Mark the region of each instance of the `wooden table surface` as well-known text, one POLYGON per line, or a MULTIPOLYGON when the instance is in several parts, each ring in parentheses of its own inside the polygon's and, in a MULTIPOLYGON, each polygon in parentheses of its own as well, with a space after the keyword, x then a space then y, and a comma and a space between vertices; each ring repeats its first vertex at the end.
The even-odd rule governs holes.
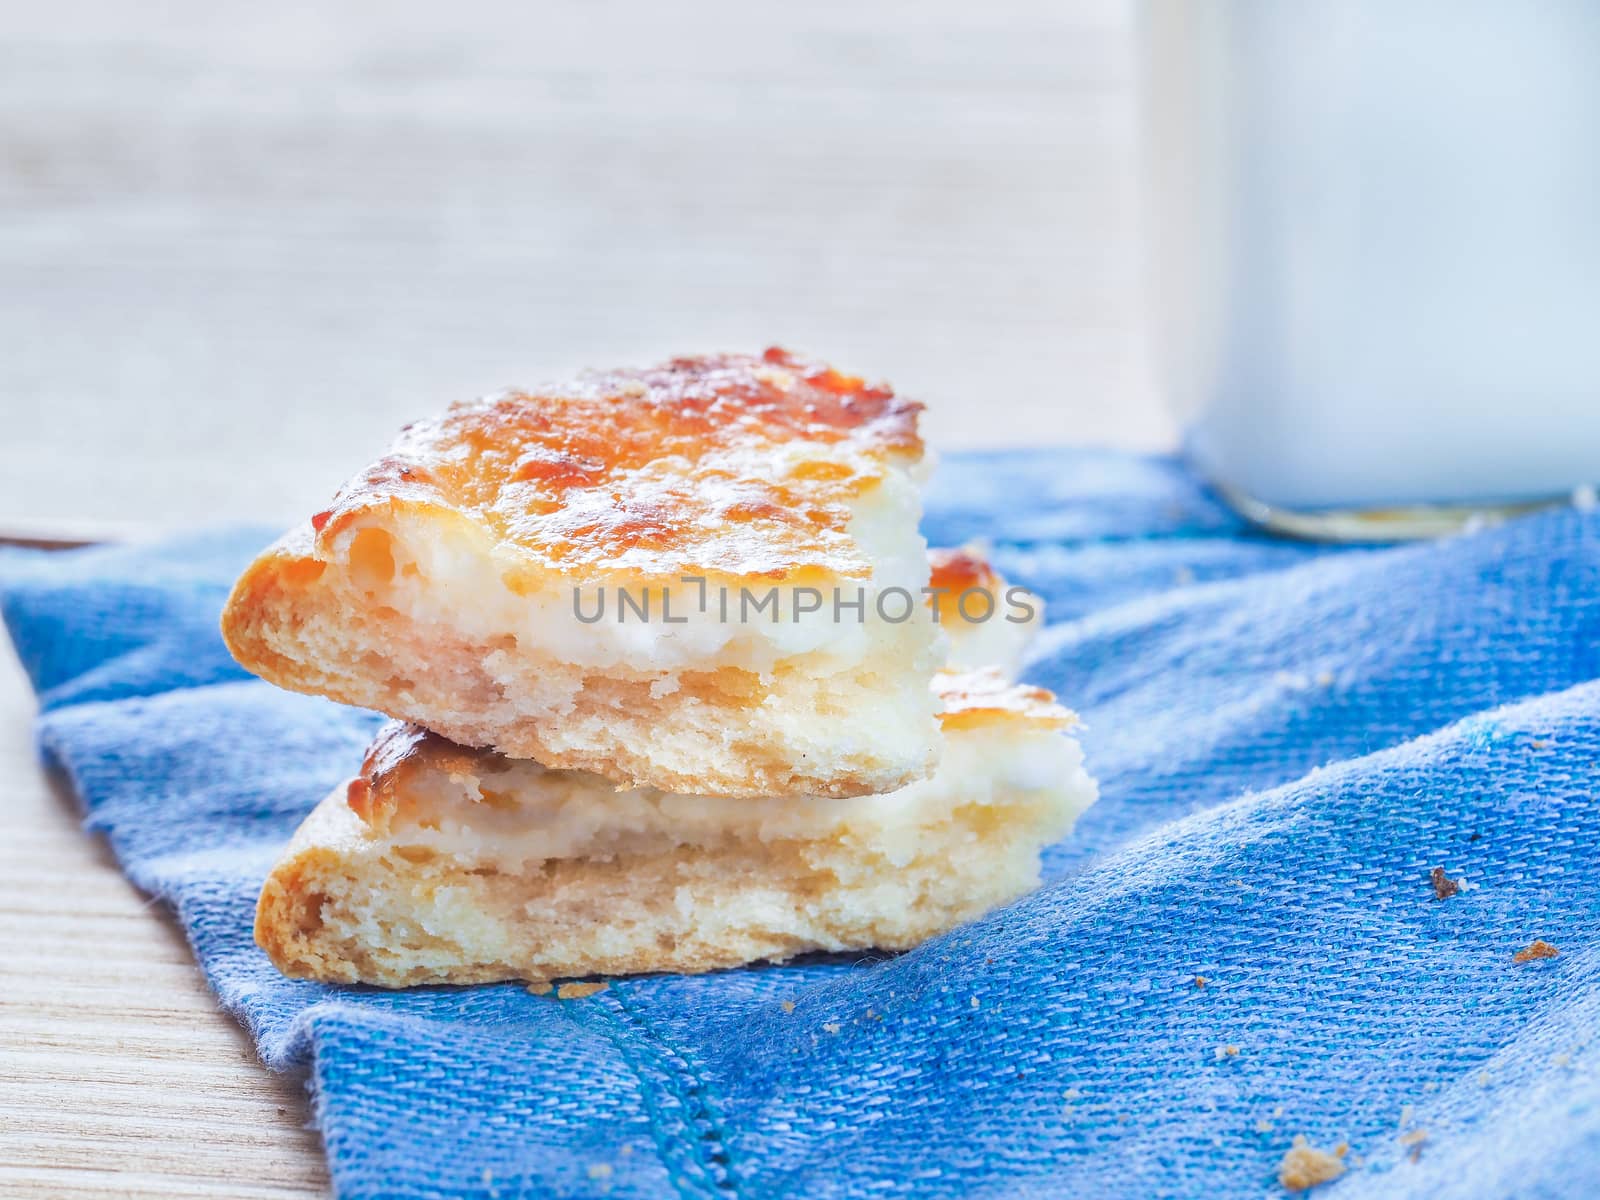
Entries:
MULTIPOLYGON (((642 362, 677 352, 786 343, 893 382, 931 405, 926 430, 941 447, 1095 441, 1150 447, 1171 439, 1139 355, 1133 244, 1131 18, 1121 0, 816 0, 784 6, 710 0, 684 7, 633 0, 511 4, 509 0, 263 5, 58 0, 8 7, 0 42, 0 533, 149 531, 221 520, 291 521, 312 510, 403 421, 460 397, 582 366, 642 362)), ((10 655, 0 650, 0 785, 9 827, 0 857, 0 1196, 278 1196, 321 1195, 327 1183, 300 1082, 266 1073, 234 1023, 216 1012, 173 921, 134 892, 36 766, 31 698, 10 655)))

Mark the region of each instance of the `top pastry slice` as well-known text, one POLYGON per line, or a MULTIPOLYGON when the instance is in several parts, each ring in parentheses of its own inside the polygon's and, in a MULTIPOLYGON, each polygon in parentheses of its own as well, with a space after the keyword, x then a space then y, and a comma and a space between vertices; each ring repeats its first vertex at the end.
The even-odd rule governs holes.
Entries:
POLYGON ((222 619, 225 640, 242 665, 274 683, 384 712, 464 743, 557 768, 593 771, 622 785, 710 795, 856 795, 891 790, 930 773, 939 737, 929 680, 939 663, 941 638, 921 599, 930 568, 917 526, 923 448, 916 428, 920 406, 829 367, 772 349, 761 355, 677 359, 657 368, 589 373, 559 387, 495 395, 407 427, 388 453, 342 488, 331 505, 265 551, 239 579, 222 619))

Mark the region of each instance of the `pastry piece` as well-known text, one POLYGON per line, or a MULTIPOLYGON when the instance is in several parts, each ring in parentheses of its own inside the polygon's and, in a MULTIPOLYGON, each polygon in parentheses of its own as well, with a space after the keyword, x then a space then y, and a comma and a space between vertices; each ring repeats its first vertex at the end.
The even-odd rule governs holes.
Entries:
POLYGON ((240 578, 222 619, 228 646, 243 665, 276 684, 384 712, 469 744, 555 767, 593 771, 626 786, 718 795, 854 795, 891 790, 929 774, 939 736, 928 682, 941 657, 939 634, 920 601, 929 568, 917 526, 922 453, 915 404, 832 369, 773 349, 762 355, 679 359, 654 369, 591 373, 561 387, 493 396, 408 427, 387 454, 341 490, 330 507, 268 549, 240 578))
POLYGON ((256 939, 288 976, 391 987, 665 971, 700 972, 819 950, 901 949, 969 920, 1037 885, 1040 849, 1064 835, 1097 794, 1071 730, 1076 719, 1040 689, 1011 684, 992 672, 938 675, 944 748, 936 774, 893 793, 848 799, 812 797, 733 799, 617 789, 600 777, 466 749, 413 726, 392 725, 378 736, 357 779, 328 796, 310 815, 266 882, 257 910, 256 939))
POLYGON ((1044 621, 1044 601, 1021 586, 1011 585, 993 569, 982 547, 971 545, 960 548, 930 548, 929 606, 950 641, 946 664, 949 669, 972 670, 990 666, 998 667, 1007 678, 1015 678, 1028 642, 1044 621))

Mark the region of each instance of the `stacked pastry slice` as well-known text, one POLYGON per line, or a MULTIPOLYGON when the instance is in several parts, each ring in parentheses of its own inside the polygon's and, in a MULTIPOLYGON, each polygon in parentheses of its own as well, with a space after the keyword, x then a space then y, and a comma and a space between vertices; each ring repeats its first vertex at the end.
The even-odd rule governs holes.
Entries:
POLYGON ((821 949, 903 948, 1033 887, 1041 847, 1063 834, 1095 794, 1065 712, 1043 691, 1012 685, 1001 670, 937 670, 953 644, 963 667, 974 651, 1012 658, 1028 625, 994 603, 982 623, 929 615, 926 588, 1000 591, 1003 585, 973 552, 935 554, 934 581, 916 526, 921 455, 916 406, 829 368, 771 350, 761 358, 680 359, 656 370, 589 375, 561 389, 501 395, 409 429, 388 455, 342 491, 331 508, 266 552, 242 577, 223 619, 228 642, 243 663, 272 681, 385 711, 400 720, 380 733, 356 777, 317 806, 265 884, 257 915, 257 940, 291 976, 392 986, 668 970, 701 971, 821 949))
POLYGON ((271 681, 419 722, 453 740, 558 767, 593 771, 625 784, 718 795, 863 795, 924 778, 936 760, 935 705, 926 685, 938 663, 936 631, 928 621, 903 619, 897 589, 916 595, 928 572, 917 528, 922 457, 917 405, 830 369, 772 351, 764 356, 681 359, 652 370, 598 373, 537 393, 503 393, 409 427, 385 456, 344 487, 331 506, 272 546, 240 579, 224 618, 224 634, 239 661, 271 681))

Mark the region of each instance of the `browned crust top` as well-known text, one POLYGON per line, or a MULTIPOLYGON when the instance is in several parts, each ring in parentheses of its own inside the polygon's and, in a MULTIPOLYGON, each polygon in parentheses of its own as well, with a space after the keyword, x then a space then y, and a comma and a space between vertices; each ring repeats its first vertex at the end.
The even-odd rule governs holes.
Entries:
POLYGON ((930 589, 958 595, 963 592, 976 589, 994 593, 999 591, 1004 582, 980 550, 971 546, 958 548, 931 548, 928 553, 931 568, 930 589))
POLYGON ((940 722, 946 731, 970 728, 985 724, 1010 724, 1061 729, 1072 728, 1078 720, 1075 714, 1057 703, 1053 693, 1041 687, 1011 682, 997 667, 965 672, 943 671, 935 676, 933 686, 941 701, 940 722))
POLYGON ((536 573, 615 570, 656 579, 695 572, 780 579, 811 571, 851 578, 866 576, 870 567, 847 532, 851 501, 875 484, 888 460, 915 461, 924 451, 917 429, 920 405, 821 363, 773 347, 761 355, 686 356, 649 369, 596 371, 538 391, 510 391, 450 408, 444 415, 408 426, 386 455, 344 486, 329 508, 311 517, 319 556, 328 556, 328 542, 374 509, 440 509, 465 514, 536 573))

